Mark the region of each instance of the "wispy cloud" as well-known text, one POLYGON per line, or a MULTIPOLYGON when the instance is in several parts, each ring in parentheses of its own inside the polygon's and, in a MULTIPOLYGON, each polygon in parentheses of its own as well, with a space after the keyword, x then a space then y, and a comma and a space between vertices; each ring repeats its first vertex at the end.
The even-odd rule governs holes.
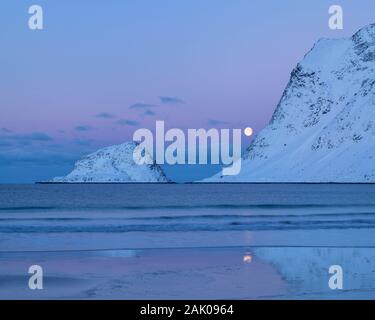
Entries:
POLYGON ((146 111, 145 109, 144 115, 149 116, 154 116, 156 113, 154 111, 147 109, 146 111))
POLYGON ((17 163, 30 163, 36 165, 54 165, 59 164, 70 163, 74 162, 78 156, 67 153, 55 152, 48 150, 39 150, 36 153, 34 149, 13 149, 6 153, 0 153, 0 165, 13 165, 17 163))
POLYGON ((76 139, 73 141, 76 145, 83 146, 90 146, 92 144, 93 140, 89 139, 76 139))
POLYGON ((34 132, 26 134, 7 134, 8 132, 0 137, 4 140, 26 141, 50 141, 54 139, 47 134, 42 132, 34 132))
POLYGON ((122 126, 137 126, 140 124, 137 121, 125 119, 121 119, 115 122, 115 123, 122 126))
POLYGON ((143 103, 137 103, 130 105, 129 108, 132 109, 147 109, 157 107, 156 105, 143 103))
POLYGON ((164 104, 183 104, 186 102, 180 98, 176 97, 162 96, 159 97, 161 103, 164 104))
POLYGON ((96 118, 108 119, 111 119, 116 118, 116 115, 109 113, 106 112, 102 112, 95 115, 96 118))
POLYGON ((13 144, 8 141, 4 140, 0 140, 0 147, 6 147, 13 146, 11 145, 13 144))
POLYGON ((0 132, 3 133, 11 133, 12 131, 8 129, 3 127, 4 128, 0 128, 0 132))
POLYGON ((213 119, 209 119, 211 120, 208 120, 208 125, 212 126, 221 125, 228 124, 228 122, 220 120, 213 119))
POLYGON ((76 126, 74 129, 77 131, 83 132, 88 131, 90 131, 94 129, 94 128, 88 125, 78 125, 80 126, 76 126))
POLYGON ((20 136, 20 139, 36 141, 49 141, 53 140, 48 134, 41 132, 33 132, 33 133, 26 135, 20 136))

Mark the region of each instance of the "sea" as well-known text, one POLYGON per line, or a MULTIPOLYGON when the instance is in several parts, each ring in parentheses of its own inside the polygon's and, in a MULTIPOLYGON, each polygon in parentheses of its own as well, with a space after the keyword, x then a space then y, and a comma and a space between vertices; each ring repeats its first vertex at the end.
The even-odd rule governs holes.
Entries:
POLYGON ((371 184, 35 184, 31 185, 0 185, 0 298, 41 299, 107 299, 189 299, 261 299, 265 298, 284 299, 325 298, 330 299, 375 298, 375 185, 371 184), (27 285, 29 265, 44 265, 46 290, 30 290, 27 285), (341 276, 340 281, 332 281, 333 276, 341 276))

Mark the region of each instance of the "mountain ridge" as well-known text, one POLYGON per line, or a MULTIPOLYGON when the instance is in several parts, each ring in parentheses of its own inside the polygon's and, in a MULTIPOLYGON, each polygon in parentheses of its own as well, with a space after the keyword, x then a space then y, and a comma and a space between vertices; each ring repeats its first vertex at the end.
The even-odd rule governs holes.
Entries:
MULTIPOLYGON (((133 153, 134 149, 138 144, 131 141, 122 144, 105 147, 85 156, 80 160, 75 163, 73 171, 66 176, 62 177, 56 177, 44 183, 166 183, 171 181, 166 176, 163 170, 155 163, 148 165, 139 165, 134 162, 133 157, 133 153)), ((151 159, 151 155, 147 154, 144 156, 151 159)))
POLYGON ((375 156, 375 78, 374 74, 375 62, 375 23, 361 29, 350 38, 334 39, 320 39, 296 66, 292 72, 288 83, 269 123, 257 136, 244 154, 241 173, 236 176, 223 176, 219 174, 203 181, 206 182, 307 182, 336 183, 375 182, 375 164, 371 164, 375 156))

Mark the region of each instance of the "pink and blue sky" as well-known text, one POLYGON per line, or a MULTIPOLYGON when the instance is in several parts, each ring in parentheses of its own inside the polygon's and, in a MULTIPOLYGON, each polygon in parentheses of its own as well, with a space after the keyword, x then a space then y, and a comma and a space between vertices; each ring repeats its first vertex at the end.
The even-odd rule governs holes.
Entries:
MULTIPOLYGON (((31 182, 67 174, 80 156, 104 146, 121 143, 131 139, 134 131, 139 127, 153 128, 156 120, 164 120, 169 127, 189 128, 212 127, 241 128, 251 125, 257 133, 267 124, 289 79, 290 72, 320 37, 348 37, 364 25, 375 22, 375 4, 374 0, 311 1, 289 0, 205 0, 102 0, 32 0, 3 0, 0 5, 0 35, 1 39, 0 68, 0 183, 31 182), (35 3, 44 8, 44 31, 33 31, 28 28, 28 7, 35 3), (334 3, 344 7, 344 30, 333 31, 328 28, 328 7, 334 3)), ((211 174, 213 169, 188 170, 183 173, 167 168, 175 177, 191 175, 192 179, 211 174)))

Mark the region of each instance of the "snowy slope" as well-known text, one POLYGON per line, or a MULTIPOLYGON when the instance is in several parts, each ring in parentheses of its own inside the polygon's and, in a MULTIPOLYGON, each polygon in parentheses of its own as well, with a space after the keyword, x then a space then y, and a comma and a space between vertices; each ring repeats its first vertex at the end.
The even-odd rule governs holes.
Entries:
POLYGON ((349 39, 323 39, 317 42, 313 48, 296 67, 293 71, 289 82, 269 124, 256 138, 245 153, 240 175, 224 177, 217 175, 205 181, 243 182, 375 182, 375 23, 363 28, 349 39))
POLYGON ((150 165, 137 165, 133 159, 133 151, 136 146, 135 142, 128 142, 123 144, 107 147, 99 150, 91 154, 76 162, 74 169, 71 173, 64 177, 57 177, 51 180, 51 182, 137 182, 168 182, 168 180, 160 167, 156 164, 150 165))

